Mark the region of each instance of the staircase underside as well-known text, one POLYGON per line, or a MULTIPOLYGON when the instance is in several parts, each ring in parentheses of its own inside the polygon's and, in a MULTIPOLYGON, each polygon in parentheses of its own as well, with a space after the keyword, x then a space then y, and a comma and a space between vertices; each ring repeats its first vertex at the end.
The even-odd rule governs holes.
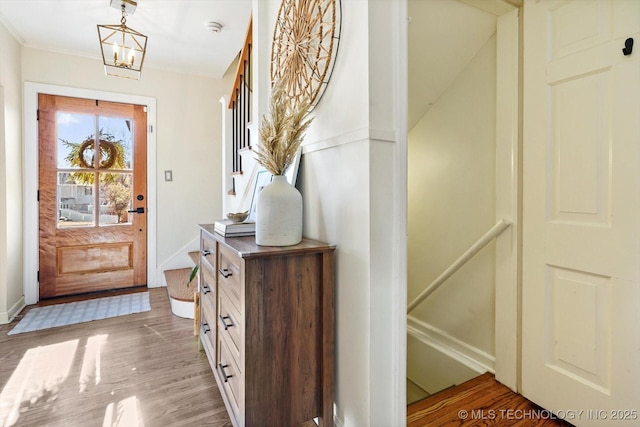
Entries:
POLYGON ((470 426, 487 425, 510 426, 569 426, 573 425, 562 420, 554 419, 553 415, 496 381, 493 375, 488 372, 478 377, 456 386, 449 388, 408 406, 407 411, 407 427, 432 426, 470 426))

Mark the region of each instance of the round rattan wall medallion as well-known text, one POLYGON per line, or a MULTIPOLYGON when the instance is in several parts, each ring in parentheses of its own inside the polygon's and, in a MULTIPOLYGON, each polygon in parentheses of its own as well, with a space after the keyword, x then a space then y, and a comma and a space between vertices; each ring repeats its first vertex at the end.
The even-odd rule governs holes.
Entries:
POLYGON ((282 0, 275 25, 271 57, 271 82, 282 79, 289 94, 299 102, 304 96, 308 98, 313 108, 319 101, 330 79, 339 44, 341 23, 341 7, 340 0, 282 0))

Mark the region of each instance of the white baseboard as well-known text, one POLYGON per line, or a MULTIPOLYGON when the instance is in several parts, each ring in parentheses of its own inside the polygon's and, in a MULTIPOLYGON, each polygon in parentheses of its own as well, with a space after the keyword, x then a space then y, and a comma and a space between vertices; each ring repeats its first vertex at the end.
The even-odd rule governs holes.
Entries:
POLYGON ((495 373, 495 357, 454 337, 447 333, 424 322, 408 314, 407 319, 407 328, 408 334, 422 342, 424 344, 437 350, 453 360, 480 374, 487 372, 495 373))
POLYGON ((0 324, 8 324, 26 307, 24 295, 6 312, 0 312, 0 324))
POLYGON ((187 253, 194 251, 199 251, 200 247, 199 235, 191 241, 180 249, 174 254, 157 267, 156 274, 157 279, 156 281, 157 285, 148 287, 166 287, 166 279, 163 273, 166 270, 185 268, 189 268, 193 267, 193 262, 187 253))

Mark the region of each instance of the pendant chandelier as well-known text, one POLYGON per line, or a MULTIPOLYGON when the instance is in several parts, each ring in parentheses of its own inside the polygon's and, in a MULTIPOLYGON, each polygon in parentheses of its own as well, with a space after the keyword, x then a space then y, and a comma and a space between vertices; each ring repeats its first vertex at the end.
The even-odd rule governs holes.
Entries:
POLYGON ((126 26, 126 18, 127 14, 133 14, 137 6, 137 2, 130 0, 111 0, 111 6, 117 8, 119 2, 122 15, 120 24, 108 25, 97 25, 101 51, 106 75, 134 79, 139 79, 146 52, 147 36, 144 35, 126 26))

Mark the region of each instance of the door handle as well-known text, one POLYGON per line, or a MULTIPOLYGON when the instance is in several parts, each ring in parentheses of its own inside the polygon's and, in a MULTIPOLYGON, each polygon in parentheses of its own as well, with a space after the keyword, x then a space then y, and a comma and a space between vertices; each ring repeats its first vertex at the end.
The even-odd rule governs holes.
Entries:
POLYGON ((139 207, 133 210, 129 210, 126 212, 132 213, 143 214, 145 212, 144 207, 139 207))

